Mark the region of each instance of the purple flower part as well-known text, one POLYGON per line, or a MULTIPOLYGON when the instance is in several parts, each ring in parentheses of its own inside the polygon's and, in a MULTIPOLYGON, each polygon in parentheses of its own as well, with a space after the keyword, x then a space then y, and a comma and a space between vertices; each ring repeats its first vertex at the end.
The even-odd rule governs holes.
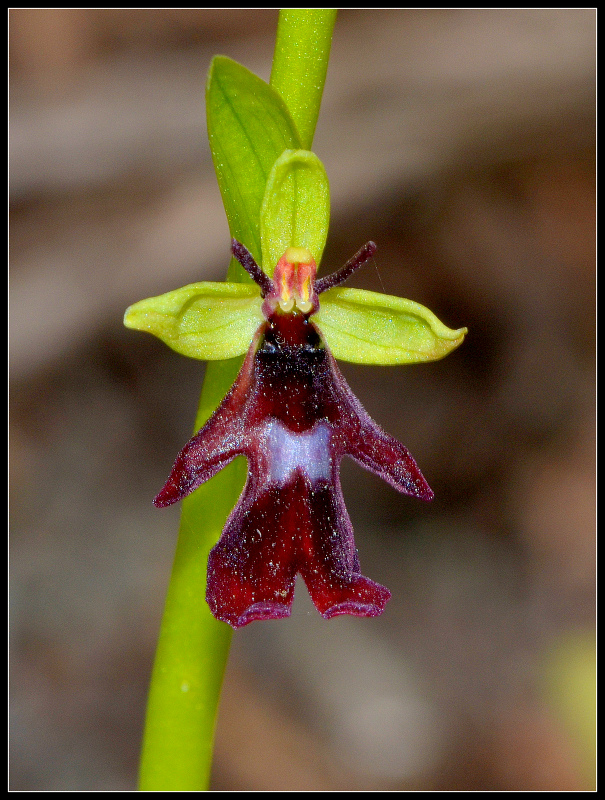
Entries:
POLYGON ((180 452, 167 482, 153 503, 160 507, 179 501, 241 453, 248 459, 248 478, 240 498, 209 558, 206 598, 215 617, 237 628, 259 619, 274 619, 290 615, 296 573, 301 574, 317 609, 326 619, 343 613, 372 617, 381 614, 390 595, 387 589, 361 575, 352 527, 345 506, 339 479, 340 460, 347 455, 403 493, 429 501, 434 495, 407 449, 383 431, 367 414, 348 386, 316 327, 305 314, 276 312, 258 329, 236 382, 212 417, 180 452))
POLYGON ((374 242, 369 241, 340 269, 333 273, 317 280, 315 284, 315 288, 317 295, 331 288, 338 286, 345 281, 371 258, 376 251, 377 247, 374 242))

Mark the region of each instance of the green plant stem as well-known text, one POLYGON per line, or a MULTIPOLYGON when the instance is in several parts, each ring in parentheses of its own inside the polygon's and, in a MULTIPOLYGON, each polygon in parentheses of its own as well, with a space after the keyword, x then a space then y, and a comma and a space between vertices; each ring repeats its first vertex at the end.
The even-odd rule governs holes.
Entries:
MULTIPOLYGON (((208 789, 210 776, 215 724, 220 691, 232 633, 229 626, 213 618, 205 599, 206 571, 209 551, 218 539, 226 519, 241 491, 245 476, 245 460, 238 459, 183 501, 178 540, 151 679, 141 759, 139 789, 145 791, 196 791, 208 789)), ((195 429, 200 429, 235 379, 241 363, 241 358, 208 364, 195 429)))
POLYGON ((304 149, 311 150, 327 72, 333 30, 337 13, 337 9, 281 9, 280 14, 270 83, 280 94, 286 103, 299 132, 304 149))
MULTIPOLYGON (((205 601, 206 570, 209 551, 217 541, 229 513, 237 501, 245 479, 245 462, 241 457, 183 501, 180 529, 151 680, 141 759, 139 789, 146 791, 204 791, 209 786, 215 725, 221 686, 231 639, 231 628, 213 617, 205 601)), ((331 38, 336 12, 332 10, 281 10, 278 25, 277 43, 271 81, 288 104, 306 147, 311 148, 327 67, 331 38)), ((208 364, 195 430, 203 425, 232 384, 241 364, 241 359, 208 364)))

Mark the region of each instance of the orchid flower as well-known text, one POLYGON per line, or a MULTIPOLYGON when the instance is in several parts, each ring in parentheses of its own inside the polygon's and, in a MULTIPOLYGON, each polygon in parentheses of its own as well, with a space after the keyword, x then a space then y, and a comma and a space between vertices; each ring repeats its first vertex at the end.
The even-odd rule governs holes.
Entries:
POLYGON ((160 508, 182 500, 240 454, 248 459, 248 477, 242 493, 209 557, 206 599, 215 617, 237 628, 256 620, 289 616, 297 572, 303 577, 315 606, 325 619, 344 613, 370 617, 382 613, 391 592, 362 575, 339 479, 340 461, 347 455, 405 494, 429 501, 434 495, 408 450, 385 432, 368 415, 343 378, 330 347, 333 338, 336 355, 365 363, 374 347, 374 361, 380 363, 397 363, 438 358, 460 343, 466 330, 450 331, 422 306, 402 299, 337 287, 374 254, 377 245, 369 241, 340 271, 316 281, 317 262, 305 247, 287 247, 270 278, 257 264, 248 250, 233 238, 231 252, 257 284, 196 284, 132 306, 125 317, 126 325, 156 333, 181 352, 207 359, 218 350, 247 348, 247 353, 236 381, 213 415, 178 455, 167 482, 153 502, 160 508), (359 325, 376 315, 382 316, 382 334, 372 341, 359 325), (342 307, 349 304, 357 308, 345 316, 346 326, 339 322, 342 307), (405 335, 393 337, 392 328, 405 328, 405 335))
POLYGON ((381 429, 367 414, 338 369, 335 359, 364 364, 406 364, 440 359, 462 342, 467 329, 450 330, 427 309, 409 300, 340 285, 377 251, 373 241, 364 245, 343 268, 326 277, 316 278, 327 236, 329 220, 329 184, 323 164, 313 152, 282 144, 298 142, 298 134, 281 99, 266 84, 230 59, 216 58, 209 81, 208 112, 221 119, 227 113, 236 139, 209 136, 232 233, 232 256, 241 276, 253 281, 199 282, 132 305, 125 314, 125 326, 153 333, 179 353, 203 360, 223 360, 246 354, 236 381, 209 419, 179 453, 168 480, 154 501, 159 508, 182 500, 238 456, 245 456, 249 467, 244 489, 209 557, 206 599, 215 617, 237 628, 256 620, 290 615, 296 575, 300 573, 319 612, 326 618, 343 613, 374 617, 382 612, 391 593, 361 574, 351 523, 345 507, 339 477, 340 461, 347 455, 403 493, 429 501, 434 495, 407 449, 381 429), (246 211, 251 185, 264 188, 262 199, 246 211), (261 253, 260 267, 252 250, 261 253))

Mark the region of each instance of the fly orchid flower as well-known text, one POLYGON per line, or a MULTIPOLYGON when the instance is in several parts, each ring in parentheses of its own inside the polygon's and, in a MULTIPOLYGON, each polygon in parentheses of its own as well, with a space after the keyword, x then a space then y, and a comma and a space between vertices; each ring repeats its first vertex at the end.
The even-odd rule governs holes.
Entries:
POLYGON ((370 241, 340 270, 316 281, 317 263, 306 247, 288 247, 270 277, 241 243, 232 239, 232 253, 257 284, 200 283, 136 304, 126 311, 125 325, 154 333, 179 352, 201 358, 227 358, 248 351, 236 381, 212 416, 179 453, 166 483, 153 502, 160 508, 182 500, 240 454, 248 460, 248 477, 241 495, 209 557, 206 599, 215 617, 237 629, 255 620, 287 617, 291 612, 296 574, 301 573, 316 608, 325 619, 342 614, 379 616, 390 596, 389 590, 362 575, 339 478, 340 461, 347 455, 404 494, 429 501, 434 495, 408 450, 370 418, 341 375, 334 356, 359 363, 389 364, 436 360, 460 344, 467 329, 449 330, 427 309, 411 301, 339 286, 375 253, 376 246, 370 241))

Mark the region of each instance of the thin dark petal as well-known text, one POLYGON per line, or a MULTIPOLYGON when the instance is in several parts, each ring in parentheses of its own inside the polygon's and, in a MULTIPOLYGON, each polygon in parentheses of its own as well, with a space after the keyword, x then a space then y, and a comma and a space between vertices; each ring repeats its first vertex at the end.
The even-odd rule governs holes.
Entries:
POLYGON ((229 433, 222 421, 213 420, 213 423, 202 428, 194 438, 189 441, 179 453, 166 483, 153 501, 156 508, 165 507, 181 500, 231 462, 241 452, 241 437, 229 433))
POLYGON ((340 269, 333 273, 317 280, 315 284, 316 295, 339 285, 345 281, 371 258, 376 251, 377 247, 374 242, 369 241, 340 269))
POLYGON ((264 297, 274 290, 274 284, 271 278, 260 268, 247 248, 237 240, 234 237, 231 242, 232 253, 241 265, 248 273, 253 280, 258 284, 261 290, 261 296, 264 297))
POLYGON ((356 441, 350 441, 347 454, 356 460, 359 464, 380 477, 396 489, 405 494, 429 501, 433 499, 434 494, 407 448, 383 431, 374 423, 371 427, 365 426, 356 441))

